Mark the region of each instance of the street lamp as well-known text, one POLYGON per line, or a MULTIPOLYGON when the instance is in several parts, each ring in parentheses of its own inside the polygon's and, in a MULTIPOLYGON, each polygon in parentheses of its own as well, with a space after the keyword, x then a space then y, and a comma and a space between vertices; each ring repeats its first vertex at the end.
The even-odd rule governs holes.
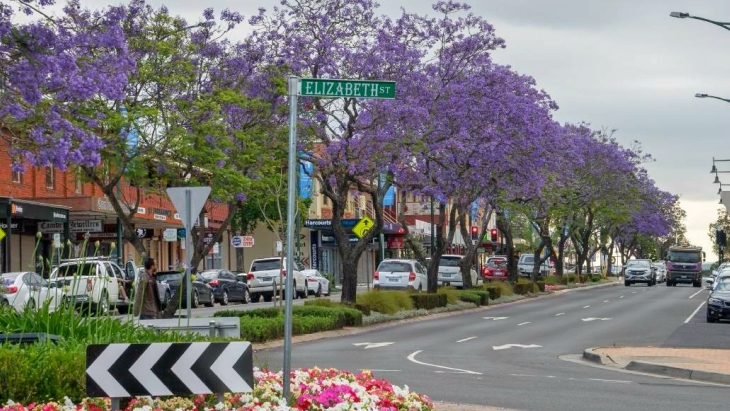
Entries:
POLYGON ((716 194, 721 194, 722 190, 722 186, 730 186, 730 184, 724 184, 720 183, 720 188, 718 189, 718 193, 716 194))
POLYGON ((725 29, 730 31, 730 22, 720 22, 704 18, 703 17, 693 16, 688 13, 682 12, 671 12, 669 17, 680 18, 680 19, 689 18, 694 19, 710 23, 717 26, 725 29))
POLYGON ((715 159, 714 157, 712 158, 713 164, 710 173, 714 173, 717 174, 718 172, 718 171, 715 165, 716 162, 726 162, 730 161, 730 159, 715 159))
POLYGON ((711 98, 719 100, 730 103, 730 99, 728 99, 712 95, 709 95, 705 93, 696 93, 695 96, 697 98, 711 98))

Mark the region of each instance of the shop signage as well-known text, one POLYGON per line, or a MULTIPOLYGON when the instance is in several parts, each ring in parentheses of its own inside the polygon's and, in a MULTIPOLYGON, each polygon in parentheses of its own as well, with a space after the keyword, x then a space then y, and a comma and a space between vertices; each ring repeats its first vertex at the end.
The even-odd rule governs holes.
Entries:
POLYGON ((28 220, 37 220, 53 222, 66 222, 68 219, 68 211, 64 209, 49 205, 31 203, 13 202, 11 205, 11 216, 28 220))
MULTIPOLYGON (((84 232, 88 232, 92 233, 97 232, 103 232, 103 227, 102 220, 73 220, 69 222, 69 231, 73 233, 84 232)), ((64 223, 54 222, 38 222, 38 231, 45 233, 60 233, 64 231, 64 223)))
POLYGON ((163 237, 164 241, 172 242, 178 240, 178 230, 174 228, 168 228, 163 231, 163 237))
POLYGON ((319 232, 314 230, 310 232, 310 247, 311 269, 320 269, 319 264, 318 253, 319 243, 318 238, 319 232))
POLYGON ((391 236, 387 238, 387 248, 390 249, 402 249, 403 247, 404 242, 403 241, 404 237, 400 236, 391 236))
MULTIPOLYGON (((304 228, 332 228, 332 219, 306 219, 304 222, 304 228)), ((341 222, 343 227, 347 228, 351 228, 355 226, 361 219, 342 219, 341 222)))

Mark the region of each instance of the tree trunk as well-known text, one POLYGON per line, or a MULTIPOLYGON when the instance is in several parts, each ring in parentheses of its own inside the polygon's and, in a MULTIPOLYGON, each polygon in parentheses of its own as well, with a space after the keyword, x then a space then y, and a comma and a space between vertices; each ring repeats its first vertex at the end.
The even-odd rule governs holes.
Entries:
POLYGON ((496 224, 504 239, 507 256, 508 281, 512 283, 516 283, 518 278, 517 261, 515 254, 515 249, 513 241, 513 236, 511 230, 511 226, 508 220, 505 219, 503 211, 497 211, 496 224))

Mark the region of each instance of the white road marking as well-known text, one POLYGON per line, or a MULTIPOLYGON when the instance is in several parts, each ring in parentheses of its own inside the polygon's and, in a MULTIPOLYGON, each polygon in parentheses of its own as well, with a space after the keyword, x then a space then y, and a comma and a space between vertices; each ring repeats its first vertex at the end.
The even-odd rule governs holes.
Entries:
POLYGON ((483 317, 483 319, 488 320, 492 320, 494 321, 507 319, 509 317, 483 317))
POLYGON ((588 317, 590 318, 585 318, 581 320, 585 322, 596 321, 607 321, 612 319, 610 318, 600 318, 588 317))
POLYGON ((564 313, 558 313, 554 316, 560 316, 566 314, 564 313))
POLYGON ((690 322, 691 320, 704 305, 707 302, 703 301, 694 311, 684 322, 685 324, 690 322))
POLYGON ((638 292, 634 291, 633 290, 632 294, 636 294, 638 292))
POLYGON ((588 306, 584 306, 583 309, 590 308, 590 305, 586 305, 588 306))
POLYGON ((466 338, 456 341, 458 343, 464 342, 474 339, 478 338, 475 336, 470 337, 466 338))
POLYGON ((401 372, 401 370, 396 370, 378 369, 362 369, 359 371, 366 372, 364 371, 377 372, 401 372))
POLYGON ((691 299, 695 296, 701 293, 702 292, 706 290, 701 290, 699 291, 698 291, 689 297, 689 299, 691 299))
POLYGON ((611 300, 604 300, 603 303, 607 303, 611 300))
POLYGON ((531 323, 529 322, 525 322, 518 324, 518 326, 529 324, 531 323))
POLYGON ((353 345, 358 346, 365 346, 364 350, 365 349, 376 348, 383 347, 394 344, 394 342, 389 342, 375 343, 365 342, 363 343, 353 343, 353 345))
MULTIPOLYGON (((574 377, 568 377, 564 379, 571 380, 592 381, 610 383, 622 383, 624 384, 629 383, 633 383, 633 381, 623 380, 616 380, 602 379, 592 378, 582 379, 584 378, 579 379, 574 377)), ((553 375, 541 375, 519 374, 510 374, 510 376, 520 377, 541 378, 552 379, 557 378, 561 378, 553 375)))
POLYGON ((519 344, 505 344, 503 345, 497 346, 493 346, 493 350, 502 350, 512 348, 542 348, 542 346, 534 344, 527 345, 519 344))
POLYGON ((416 355, 417 355, 423 351, 421 349, 410 354, 407 358, 410 361, 417 364, 437 368, 444 369, 450 371, 461 373, 476 375, 482 375, 481 373, 473 371, 449 367, 433 364, 422 362, 415 359, 416 355))
POLYGON ((625 297, 622 295, 618 298, 621 299, 625 297))

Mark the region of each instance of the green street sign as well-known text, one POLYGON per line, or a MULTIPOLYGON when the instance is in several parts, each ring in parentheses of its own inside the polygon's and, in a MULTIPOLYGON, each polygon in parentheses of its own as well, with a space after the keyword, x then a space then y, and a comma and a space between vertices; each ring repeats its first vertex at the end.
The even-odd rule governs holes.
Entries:
POLYGON ((303 78, 299 80, 299 86, 298 95, 305 96, 332 98, 342 97, 351 98, 362 98, 395 99, 395 82, 391 81, 351 80, 337 79, 323 79, 303 78))

